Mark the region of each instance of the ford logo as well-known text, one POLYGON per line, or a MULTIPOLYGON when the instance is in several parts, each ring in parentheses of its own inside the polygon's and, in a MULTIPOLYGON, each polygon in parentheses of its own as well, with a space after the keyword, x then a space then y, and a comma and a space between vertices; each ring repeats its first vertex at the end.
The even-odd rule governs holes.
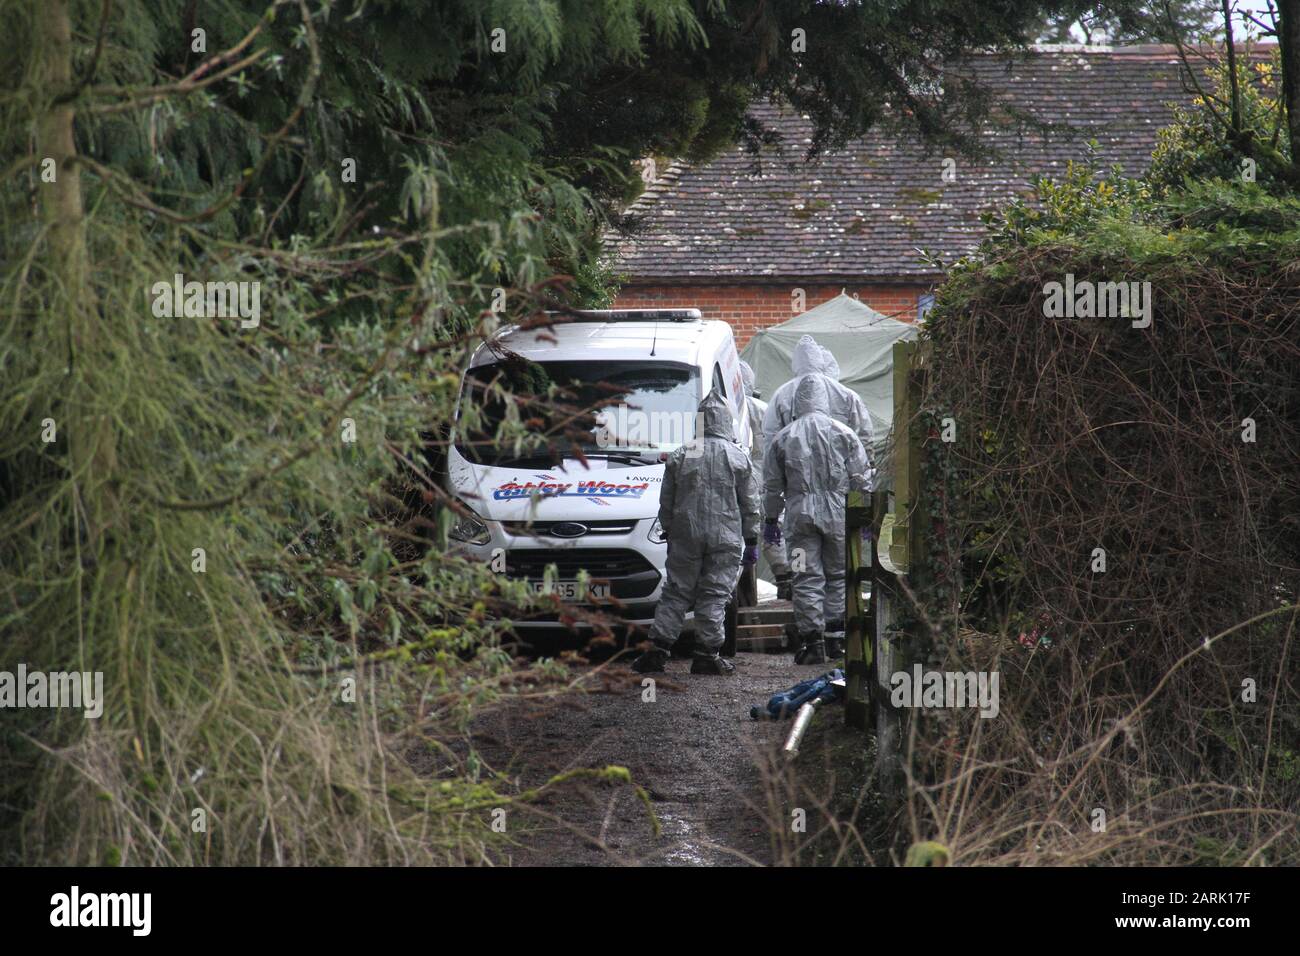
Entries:
POLYGON ((584 535, 589 531, 588 527, 584 524, 576 522, 559 522, 552 526, 550 532, 553 536, 565 538, 576 538, 584 535))

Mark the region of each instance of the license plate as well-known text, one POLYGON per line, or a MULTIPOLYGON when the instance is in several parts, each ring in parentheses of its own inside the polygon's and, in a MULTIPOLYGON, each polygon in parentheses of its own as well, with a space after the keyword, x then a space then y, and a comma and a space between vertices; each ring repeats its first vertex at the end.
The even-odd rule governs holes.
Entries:
MULTIPOLYGON (((562 600, 571 601, 579 600, 583 595, 578 581, 555 581, 548 583, 540 581, 530 582, 530 590, 535 594, 557 594, 562 600)), ((587 586, 586 597, 593 599, 604 599, 609 597, 610 584, 592 583, 587 586)))

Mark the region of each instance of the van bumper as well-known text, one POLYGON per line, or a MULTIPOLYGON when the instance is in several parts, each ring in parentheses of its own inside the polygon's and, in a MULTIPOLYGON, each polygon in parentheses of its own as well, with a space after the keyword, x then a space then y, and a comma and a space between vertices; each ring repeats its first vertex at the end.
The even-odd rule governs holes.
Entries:
MULTIPOLYGON (((565 602, 564 606, 590 613, 600 613, 622 624, 649 630, 665 582, 666 545, 650 541, 648 534, 654 518, 628 519, 629 528, 617 534, 594 533, 575 539, 556 538, 538 530, 522 533, 497 521, 485 520, 491 540, 481 545, 453 541, 454 551, 470 559, 488 563, 505 561, 502 573, 510 579, 541 583, 548 565, 556 566, 555 581, 576 580, 581 570, 586 572, 592 583, 607 584, 610 600, 596 599, 565 602)), ((540 609, 514 624, 520 628, 552 628, 569 625, 578 630, 589 630, 592 626, 582 623, 561 625, 559 610, 540 609)))

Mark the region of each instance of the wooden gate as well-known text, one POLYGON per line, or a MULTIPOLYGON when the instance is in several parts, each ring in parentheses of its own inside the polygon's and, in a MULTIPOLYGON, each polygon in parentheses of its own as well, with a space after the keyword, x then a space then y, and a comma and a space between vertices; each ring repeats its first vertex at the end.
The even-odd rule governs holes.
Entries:
POLYGON ((864 731, 874 726, 877 749, 877 773, 881 792, 890 797, 901 792, 904 713, 890 704, 891 676, 909 665, 902 655, 896 623, 904 597, 902 586, 913 555, 918 554, 928 522, 919 491, 920 440, 913 425, 919 411, 929 349, 923 342, 898 342, 893 347, 894 401, 892 463, 877 473, 876 488, 869 496, 851 492, 846 509, 846 723, 864 731))

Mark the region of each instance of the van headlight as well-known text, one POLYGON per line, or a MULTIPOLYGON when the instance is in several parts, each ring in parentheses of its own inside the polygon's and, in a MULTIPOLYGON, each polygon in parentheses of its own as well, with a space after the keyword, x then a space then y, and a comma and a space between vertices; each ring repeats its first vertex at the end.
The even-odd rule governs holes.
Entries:
POLYGON ((454 540, 475 545, 485 545, 491 541, 491 533, 485 522, 474 513, 470 512, 463 515, 457 515, 448 536, 454 540))
POLYGON ((666 535, 658 518, 656 518, 653 522, 648 532, 648 538, 652 543, 661 544, 665 543, 667 539, 666 535))

